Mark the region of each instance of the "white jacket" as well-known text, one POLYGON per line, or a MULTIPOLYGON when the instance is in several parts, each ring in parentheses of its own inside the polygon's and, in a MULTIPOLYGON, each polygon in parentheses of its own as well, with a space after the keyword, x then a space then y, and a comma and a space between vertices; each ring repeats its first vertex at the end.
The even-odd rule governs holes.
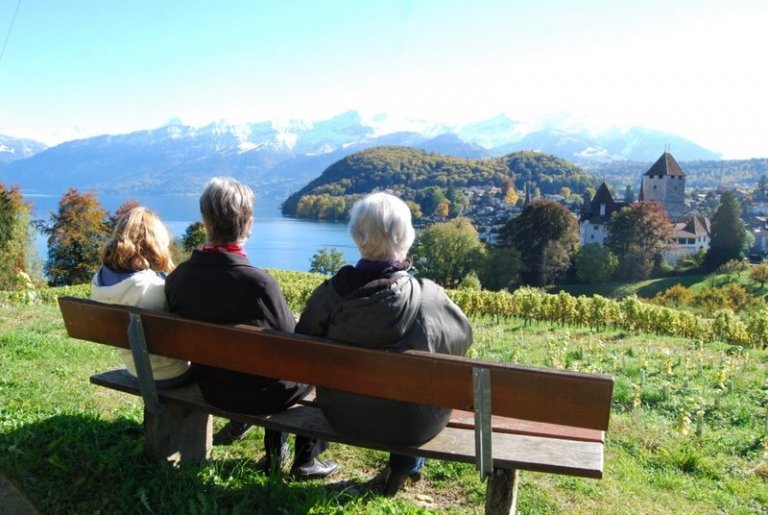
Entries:
MULTIPOLYGON (((91 287, 91 299, 105 303, 134 306, 147 309, 167 311, 167 303, 164 292, 164 280, 151 270, 145 270, 136 273, 120 282, 111 286, 98 286, 98 271, 93 277, 91 287)), ((188 370, 190 366, 189 362, 154 355, 150 355, 150 359, 154 380, 165 380, 174 378, 179 376, 188 370)), ((131 374, 136 376, 136 369, 130 349, 117 349, 118 354, 131 374)))

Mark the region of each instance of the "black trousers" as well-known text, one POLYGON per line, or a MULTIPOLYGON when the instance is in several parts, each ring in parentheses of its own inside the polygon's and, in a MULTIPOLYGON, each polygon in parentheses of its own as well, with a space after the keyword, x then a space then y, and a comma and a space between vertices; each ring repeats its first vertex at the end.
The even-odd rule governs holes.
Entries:
MULTIPOLYGON (((266 380, 261 388, 250 388, 245 392, 227 381, 225 385, 217 381, 213 383, 202 378, 198 378, 204 398, 213 405, 229 411, 255 415, 264 415, 281 412, 293 405, 305 397, 313 390, 313 386, 284 380, 266 380), (213 388, 206 388, 209 384, 213 388)), ((294 465, 299 466, 310 462, 329 446, 326 441, 297 435, 295 442, 294 465)), ((265 430, 264 444, 266 452, 273 456, 279 456, 281 447, 287 440, 289 434, 278 431, 265 430)), ((241 374, 232 374, 237 378, 241 374)))
MULTIPOLYGON (((308 395, 312 390, 313 386, 287 381, 278 381, 270 390, 260 405, 265 407, 269 410, 257 413, 249 412, 255 414, 265 414, 283 411, 308 395)), ((323 440, 296 435, 294 454, 294 467, 309 463, 318 455, 328 447, 328 443, 323 440)), ((287 441, 288 433, 266 429, 264 439, 264 444, 267 454, 271 456, 279 456, 281 448, 287 441)))

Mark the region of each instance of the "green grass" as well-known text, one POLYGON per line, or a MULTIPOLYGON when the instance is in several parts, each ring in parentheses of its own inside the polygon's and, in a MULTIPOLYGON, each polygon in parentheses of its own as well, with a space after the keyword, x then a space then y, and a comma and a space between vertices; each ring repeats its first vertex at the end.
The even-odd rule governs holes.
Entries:
POLYGON ((748 272, 742 272, 730 278, 723 274, 714 276, 707 274, 686 274, 655 278, 633 283, 622 283, 618 282, 589 284, 566 284, 553 286, 547 290, 551 293, 556 293, 562 290, 575 296, 582 295, 590 296, 596 294, 611 298, 624 297, 633 294, 646 299, 651 298, 677 284, 690 289, 695 293, 705 288, 720 285, 726 282, 731 282, 742 285, 749 291, 756 295, 765 295, 767 289, 761 288, 758 283, 749 279, 748 272))
MULTIPOLYGON (((283 475, 265 476, 253 466, 263 453, 259 430, 242 442, 226 445, 216 439, 211 460, 202 466, 177 469, 142 458, 142 409, 139 399, 88 384, 89 375, 117 364, 113 349, 67 338, 56 305, 38 305, 22 307, 0 307, 0 471, 20 489, 42 513, 433 513, 482 513, 484 488, 472 466, 428 460, 424 481, 410 485, 393 500, 375 494, 386 458, 384 453, 333 444, 326 455, 341 463, 339 475, 326 481, 295 482, 283 475)), ((607 437, 605 477, 599 481, 523 471, 518 504, 519 513, 768 513, 768 454, 765 437, 768 402, 768 351, 695 341, 612 332, 594 333, 586 329, 556 328, 539 322, 526 326, 515 320, 499 323, 484 317, 474 319, 475 343, 471 350, 472 357, 614 375, 616 380, 611 427, 607 437)), ((219 430, 226 421, 215 419, 219 430)))

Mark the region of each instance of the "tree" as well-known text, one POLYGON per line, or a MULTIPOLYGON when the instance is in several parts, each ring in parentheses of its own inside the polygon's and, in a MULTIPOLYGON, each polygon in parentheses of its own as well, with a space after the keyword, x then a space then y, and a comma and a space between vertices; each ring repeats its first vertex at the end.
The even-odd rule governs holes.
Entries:
POLYGON ((107 221, 107 225, 110 232, 113 231, 118 221, 121 217, 132 209, 140 206, 139 202, 131 199, 122 203, 118 208, 113 215, 110 215, 107 221))
POLYGON ((578 248, 578 225, 576 219, 570 211, 557 202, 549 200, 534 200, 519 216, 510 219, 501 230, 500 237, 504 246, 515 247, 520 253, 527 268, 521 274, 524 283, 539 286, 550 284, 567 271, 578 248))
POLYGON ((469 199, 464 192, 450 185, 446 193, 446 197, 449 203, 450 209, 449 216, 454 217, 460 216, 466 211, 469 206, 469 199))
POLYGON ((433 224, 419 233, 413 249, 414 262, 419 274, 447 287, 456 287, 470 272, 480 270, 485 250, 477 231, 468 219, 460 217, 449 221, 433 224))
POLYGON ((504 197, 505 203, 511 206, 517 205, 520 196, 516 189, 513 184, 509 184, 504 197))
POLYGON ((196 221, 189 225, 186 229, 181 241, 184 251, 189 253, 203 245, 207 239, 204 225, 201 221, 196 221))
POLYGON ((75 188, 71 188, 60 198, 58 212, 51 214, 49 223, 41 222, 38 226, 43 233, 48 235, 48 257, 45 267, 50 286, 58 286, 89 282, 100 265, 100 249, 108 234, 107 213, 101 206, 94 193, 79 193, 75 188))
POLYGON ((711 225, 711 238, 710 247, 705 260, 705 269, 712 270, 732 259, 742 259, 751 242, 749 233, 741 217, 741 210, 740 205, 733 191, 725 191, 720 200, 720 204, 712 218, 711 225))
POLYGON ((481 281, 483 286, 487 289, 498 291, 504 289, 511 290, 520 283, 520 275, 525 269, 520 253, 515 247, 490 247, 487 251, 486 257, 483 268, 481 272, 481 281))
POLYGON ((20 272, 27 273, 29 256, 27 251, 31 246, 30 220, 31 206, 25 201, 18 187, 7 188, 0 182, 0 290, 15 290, 19 285, 20 272))
MULTIPOLYGON (((431 215, 435 213, 441 203, 446 202, 447 200, 441 187, 435 186, 429 186, 417 191, 415 196, 415 200, 421 207, 422 212, 431 215)), ((446 210, 450 206, 446 206, 446 210)))
POLYGON ((660 258, 662 252, 669 245, 673 232, 673 228, 661 206, 655 202, 640 202, 625 207, 614 213, 608 224, 608 235, 604 244, 619 258, 618 276, 622 280, 640 280, 648 277, 654 265, 660 258))
POLYGON ((618 259, 610 250, 596 243, 592 243, 580 247, 575 259, 575 270, 578 280, 585 283, 598 283, 607 282, 611 277, 615 271, 618 265, 618 259))
POLYGON ((408 206, 411 212, 412 217, 414 220, 418 220, 422 218, 423 214, 421 210, 421 206, 417 203, 413 201, 409 200, 405 200, 406 205, 408 206))
POLYGON ((343 254, 339 249, 335 248, 330 249, 323 247, 316 252, 312 257, 309 272, 316 273, 320 273, 326 275, 332 275, 345 265, 345 259, 343 254))
POLYGON ((763 263, 750 267, 749 274, 749 278, 754 281, 759 283, 761 288, 764 288, 766 282, 768 282, 768 264, 763 263))
POLYGON ((630 204, 634 202, 635 202, 636 198, 633 190, 631 185, 627 185, 625 190, 623 202, 630 204))

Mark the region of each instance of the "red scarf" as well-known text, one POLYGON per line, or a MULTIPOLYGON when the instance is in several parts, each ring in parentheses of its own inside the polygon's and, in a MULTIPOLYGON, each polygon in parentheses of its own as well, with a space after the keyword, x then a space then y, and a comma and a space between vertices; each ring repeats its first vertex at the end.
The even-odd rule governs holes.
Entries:
POLYGON ((221 252, 227 252, 237 254, 243 256, 247 256, 242 246, 235 243, 220 244, 211 244, 207 243, 202 246, 202 252, 208 253, 221 252))

